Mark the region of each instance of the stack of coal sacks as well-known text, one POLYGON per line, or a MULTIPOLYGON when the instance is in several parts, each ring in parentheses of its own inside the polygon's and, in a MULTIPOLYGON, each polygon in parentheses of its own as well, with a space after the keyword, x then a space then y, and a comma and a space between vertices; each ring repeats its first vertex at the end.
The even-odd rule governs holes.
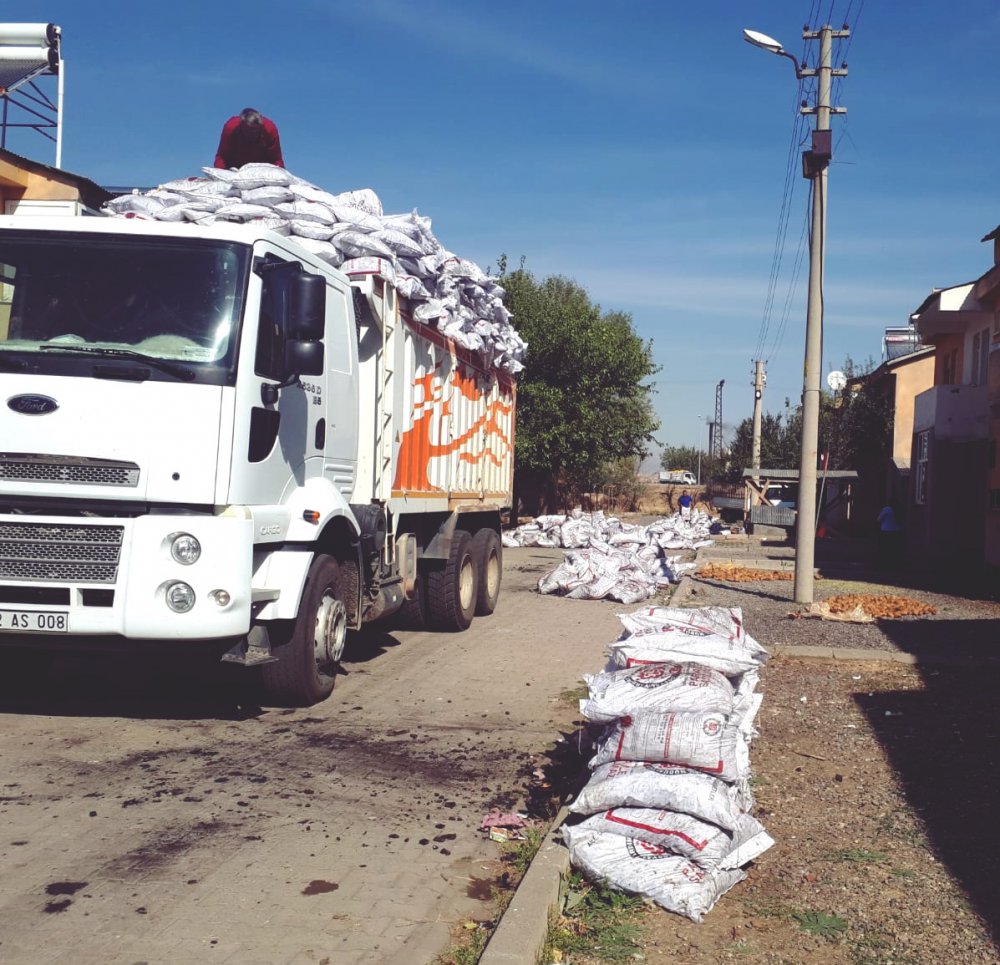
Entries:
POLYGON ((207 225, 220 221, 247 223, 294 238, 298 243, 348 275, 378 275, 393 283, 400 295, 412 302, 412 318, 435 328, 477 356, 485 364, 514 376, 522 370, 526 346, 511 324, 511 315, 503 303, 504 289, 474 263, 445 249, 433 234, 430 219, 417 213, 384 214, 380 199, 370 188, 333 194, 274 164, 251 163, 234 170, 203 167, 204 177, 179 178, 147 191, 121 195, 106 203, 104 212, 113 216, 207 225))
POLYGON ((752 813, 749 747, 762 697, 757 691, 759 672, 769 654, 744 630, 740 608, 710 607, 687 609, 648 607, 619 616, 626 630, 609 648, 609 664, 603 673, 584 676, 590 692, 579 708, 587 720, 604 727, 596 741, 590 780, 569 807, 573 816, 561 828, 573 862, 587 877, 648 898, 669 910, 699 922, 727 890, 747 876, 744 867, 775 843, 752 813))

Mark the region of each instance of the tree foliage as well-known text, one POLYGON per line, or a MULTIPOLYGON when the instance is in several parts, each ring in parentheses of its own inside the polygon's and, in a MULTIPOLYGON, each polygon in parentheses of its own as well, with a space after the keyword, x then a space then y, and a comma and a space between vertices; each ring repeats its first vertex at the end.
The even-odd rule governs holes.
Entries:
MULTIPOLYGON (((820 401, 819 432, 819 453, 829 455, 828 469, 856 469, 872 457, 886 453, 891 442, 893 421, 893 400, 876 382, 868 377, 875 367, 873 359, 858 367, 849 356, 842 367, 848 380, 847 388, 839 392, 823 392, 820 401)), ((793 406, 786 400, 784 413, 777 414, 765 413, 762 418, 761 445, 761 468, 799 469, 802 420, 801 406, 793 406)), ((734 477, 752 465, 752 419, 745 419, 737 428, 730 459, 734 477)))
MULTIPOLYGON (((519 334, 529 344, 526 368, 519 378, 515 460, 516 487, 527 481, 557 480, 578 493, 590 489, 606 463, 629 457, 642 457, 658 423, 653 413, 647 380, 658 370, 652 359, 651 344, 635 335, 630 314, 620 312, 602 312, 578 283, 562 277, 550 277, 540 281, 523 267, 504 276, 505 300, 519 334)), ((500 259, 501 274, 505 270, 506 260, 500 259)))
MULTIPOLYGON (((801 409, 788 406, 783 414, 763 413, 761 421, 761 448, 760 467, 768 469, 798 469, 801 440, 801 409)), ((753 420, 748 418, 743 420, 737 427, 730 455, 731 476, 733 480, 739 478, 743 469, 752 467, 753 420)))

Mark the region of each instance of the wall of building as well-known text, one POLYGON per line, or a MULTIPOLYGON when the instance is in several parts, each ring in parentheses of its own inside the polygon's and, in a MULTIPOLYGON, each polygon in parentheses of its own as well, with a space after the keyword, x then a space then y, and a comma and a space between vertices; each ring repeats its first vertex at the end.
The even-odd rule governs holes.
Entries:
POLYGON ((914 420, 914 400, 916 396, 933 385, 935 370, 935 355, 929 355, 908 363, 902 364, 894 369, 895 379, 893 459, 910 460, 914 420))
POLYGON ((954 334, 942 335, 934 339, 935 355, 934 384, 938 385, 955 384, 961 383, 964 360, 964 354, 965 332, 954 334))

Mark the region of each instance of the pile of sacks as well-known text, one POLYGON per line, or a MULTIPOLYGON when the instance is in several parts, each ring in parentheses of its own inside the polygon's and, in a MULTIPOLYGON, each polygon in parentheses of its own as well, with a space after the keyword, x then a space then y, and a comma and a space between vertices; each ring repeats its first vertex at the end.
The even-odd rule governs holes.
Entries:
POLYGON ((607 516, 601 511, 586 513, 579 507, 569 514, 544 515, 503 534, 503 545, 508 547, 531 546, 572 549, 589 547, 593 545, 645 545, 654 542, 663 549, 682 549, 689 550, 712 544, 709 534, 715 519, 696 509, 686 518, 679 513, 642 525, 624 523, 617 516, 607 516))
POLYGON ((722 895, 747 875, 743 868, 775 843, 751 812, 754 802, 750 786, 749 746, 762 697, 756 691, 760 669, 769 655, 744 629, 740 608, 709 607, 693 609, 652 607, 619 616, 626 630, 610 648, 610 661, 604 673, 584 676, 590 695, 579 704, 582 715, 602 728, 590 766, 593 775, 569 807, 573 815, 561 828, 573 865, 591 879, 647 898, 698 923, 722 895))
POLYGON ((170 181, 144 193, 121 195, 103 206, 109 215, 204 224, 222 220, 254 224, 281 234, 295 236, 296 241, 348 275, 378 275, 393 283, 400 295, 414 303, 412 315, 418 321, 438 328, 444 335, 477 355, 484 364, 514 375, 522 370, 526 346, 511 324, 511 315, 503 303, 504 289, 475 264, 446 250, 431 232, 431 220, 416 213, 384 215, 379 197, 369 189, 332 194, 278 166, 254 162, 235 170, 203 167, 204 176, 170 181))
POLYGON ((573 599, 611 599, 626 604, 641 602, 655 595, 660 588, 679 581, 681 576, 695 568, 694 562, 683 562, 680 554, 668 555, 667 550, 689 550, 713 543, 707 536, 712 520, 705 513, 695 512, 685 519, 678 514, 644 525, 625 524, 616 517, 607 517, 601 512, 587 514, 578 509, 568 516, 542 516, 503 535, 504 546, 535 546, 573 548, 559 565, 539 580, 538 589, 543 594, 558 594, 573 599))

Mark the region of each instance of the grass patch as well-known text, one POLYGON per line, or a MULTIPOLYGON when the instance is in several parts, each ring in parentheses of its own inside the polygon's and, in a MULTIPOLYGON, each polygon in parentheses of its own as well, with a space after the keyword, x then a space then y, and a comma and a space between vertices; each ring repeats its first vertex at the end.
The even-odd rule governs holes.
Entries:
POLYGON ((766 919, 773 918, 791 919, 795 913, 795 909, 786 903, 770 898, 763 897, 751 899, 744 899, 743 904, 749 913, 755 916, 766 919))
POLYGON ((890 872, 893 877, 905 879, 911 879, 916 877, 916 872, 911 869, 899 867, 901 868, 893 868, 890 872))
POLYGON ((466 926, 466 931, 460 940, 456 942, 434 960, 433 965, 475 965, 479 960, 486 946, 491 929, 478 923, 468 922, 466 926))
POLYGON ((574 871, 560 886, 560 914, 550 925, 546 948, 547 960, 552 960, 553 952, 585 954, 604 962, 621 962, 633 960, 641 948, 640 940, 643 931, 636 921, 646 907, 643 899, 617 891, 602 883, 590 883, 574 871))
POLYGON ((502 860, 519 878, 523 877, 542 844, 547 832, 547 828, 528 825, 523 830, 524 838, 503 845, 502 854, 502 860))
POLYGON ((888 861, 888 856, 884 853, 863 848, 855 848, 853 849, 847 849, 835 852, 833 856, 834 860, 855 863, 884 863, 888 861))
POLYGON ((822 912, 807 911, 803 912, 794 912, 791 917, 797 922, 801 931, 833 941, 843 936, 847 930, 848 924, 846 920, 835 915, 822 912))
POLYGON ((558 698, 560 701, 577 706, 579 701, 588 698, 589 694, 589 690, 586 684, 581 684, 575 688, 565 690, 559 693, 558 698))

